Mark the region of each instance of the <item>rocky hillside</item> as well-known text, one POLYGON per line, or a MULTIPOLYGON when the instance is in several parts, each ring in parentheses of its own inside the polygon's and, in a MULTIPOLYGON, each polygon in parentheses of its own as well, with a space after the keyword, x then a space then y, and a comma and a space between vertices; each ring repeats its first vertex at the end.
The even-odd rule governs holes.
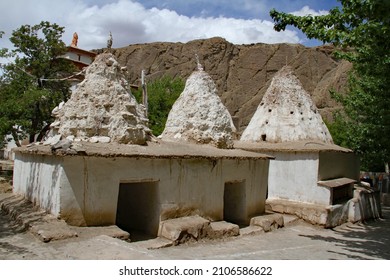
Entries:
POLYGON ((287 64, 291 66, 305 88, 311 95, 322 116, 326 119, 330 118, 334 109, 337 105, 331 98, 329 92, 331 88, 342 91, 346 84, 347 78, 346 74, 351 65, 347 62, 337 60, 331 56, 332 47, 325 46, 310 48, 295 44, 265 44, 235 45, 230 43, 222 38, 213 38, 204 40, 196 40, 185 43, 159 43, 137 44, 122 48, 112 50, 121 65, 127 65, 128 78, 131 83, 140 84, 140 77, 142 68, 147 72, 147 82, 164 75, 178 76, 186 80, 197 67, 195 54, 198 54, 201 63, 216 83, 219 95, 233 117, 240 133, 247 126, 268 86, 274 74, 287 64))

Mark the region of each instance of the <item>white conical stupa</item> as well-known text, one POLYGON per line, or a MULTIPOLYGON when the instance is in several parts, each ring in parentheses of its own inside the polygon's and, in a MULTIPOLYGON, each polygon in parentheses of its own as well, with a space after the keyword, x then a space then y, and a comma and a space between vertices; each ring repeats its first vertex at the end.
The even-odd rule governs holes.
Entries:
POLYGON ((174 104, 168 116, 165 128, 160 137, 164 140, 185 141, 203 144, 210 144, 220 148, 233 148, 233 133, 235 133, 235 128, 230 114, 219 98, 215 84, 209 75, 204 71, 198 62, 198 70, 192 73, 186 82, 184 90, 174 104))
POLYGON ((51 124, 52 132, 63 137, 73 137, 85 141, 97 141, 95 139, 105 139, 105 141, 127 144, 145 144, 150 138, 151 133, 148 127, 148 120, 145 113, 145 108, 137 103, 136 99, 131 93, 118 63, 113 55, 109 53, 104 53, 97 56, 94 62, 87 68, 85 78, 77 87, 69 99, 64 105, 53 110, 53 116, 55 116, 55 122, 51 124))
POLYGON ((275 74, 272 81, 255 113, 247 127, 242 134, 240 141, 255 142, 259 142, 264 141, 276 143, 280 142, 301 141, 309 140, 318 141, 325 143, 333 143, 330 133, 310 96, 304 89, 298 78, 294 75, 291 67, 285 66, 275 74))

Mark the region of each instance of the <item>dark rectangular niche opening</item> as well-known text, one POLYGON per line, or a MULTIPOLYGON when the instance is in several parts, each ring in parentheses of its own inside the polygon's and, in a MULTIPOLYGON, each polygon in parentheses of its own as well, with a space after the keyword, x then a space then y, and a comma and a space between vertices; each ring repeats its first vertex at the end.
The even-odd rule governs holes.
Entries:
POLYGON ((236 224, 240 226, 247 226, 246 207, 246 190, 245 181, 236 181, 234 182, 226 182, 224 188, 224 220, 228 222, 236 224))
POLYGON ((116 225, 122 229, 130 233, 130 237, 131 241, 137 241, 151 239, 157 237, 159 223, 160 207, 158 187, 158 181, 149 181, 147 182, 142 182, 120 183, 119 188, 118 201, 116 219, 116 225))

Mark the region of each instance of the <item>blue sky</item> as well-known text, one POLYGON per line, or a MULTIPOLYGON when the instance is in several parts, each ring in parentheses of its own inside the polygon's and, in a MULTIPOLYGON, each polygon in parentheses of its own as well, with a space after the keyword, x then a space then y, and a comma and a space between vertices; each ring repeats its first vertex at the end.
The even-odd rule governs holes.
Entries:
POLYGON ((258 18, 272 20, 269 16, 269 10, 272 8, 288 12, 299 11, 303 6, 308 6, 314 10, 329 10, 329 8, 338 4, 335 0, 318 1, 308 0, 292 0, 288 1, 284 0, 255 0, 249 1, 211 0, 195 0, 191 1, 175 0, 170 0, 166 1, 160 0, 146 0, 141 2, 148 8, 155 7, 172 9, 181 14, 189 16, 195 16, 216 17, 220 16, 247 19, 253 19, 258 18))
POLYGON ((220 36, 235 44, 264 43, 299 43, 309 46, 321 43, 307 40, 303 34, 291 28, 284 32, 275 32, 268 12, 273 8, 282 11, 301 15, 309 13, 314 15, 323 14, 340 3, 335 0, 233 0, 100 0, 13 0, 11 1, 0 1, 0 30, 5 31, 5 36, 0 41, 1 46, 10 47, 8 38, 12 31, 24 24, 38 24, 42 19, 64 26, 66 31, 63 37, 65 43, 70 44, 73 32, 77 32, 79 36, 79 47, 86 49, 100 48, 105 47, 108 33, 112 32, 114 39, 113 47, 123 47, 130 44, 161 41, 176 42, 186 42, 192 40, 220 36))
MULTIPOLYGON (((148 9, 155 7, 159 9, 168 9, 176 11, 179 14, 191 17, 216 17, 220 16, 245 19, 250 19, 259 18, 272 20, 269 16, 269 10, 272 8, 287 12, 291 12, 301 10, 302 7, 307 6, 316 11, 321 10, 328 10, 333 7, 341 5, 335 0, 232 0, 150 0, 139 0, 138 2, 148 9)), ((115 0, 86 0, 85 2, 92 5, 102 6, 105 4, 118 2, 115 0)))

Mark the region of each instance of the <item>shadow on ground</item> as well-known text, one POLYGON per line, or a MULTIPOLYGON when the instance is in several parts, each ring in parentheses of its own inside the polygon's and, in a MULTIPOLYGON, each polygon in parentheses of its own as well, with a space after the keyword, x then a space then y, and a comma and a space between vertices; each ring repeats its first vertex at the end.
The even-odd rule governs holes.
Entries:
POLYGON ((382 210, 383 218, 354 224, 349 223, 335 228, 331 230, 329 236, 317 235, 299 235, 301 236, 309 238, 313 240, 319 240, 331 243, 336 246, 342 249, 343 252, 337 252, 330 250, 327 252, 346 256, 352 259, 390 259, 390 207, 382 206, 382 210))
POLYGON ((14 234, 21 233, 26 231, 25 227, 21 226, 20 224, 16 223, 10 219, 8 215, 7 215, 2 212, 0 212, 0 222, 1 220, 0 227, 0 238, 1 238, 14 235, 14 234))
MULTIPOLYGON (((22 233, 26 231, 26 228, 23 226, 10 219, 11 218, 0 210, 0 239, 1 239, 14 236, 15 234, 22 233)), ((10 241, 0 241, 0 254, 6 254, 8 255, 9 253, 22 255, 28 253, 28 252, 29 251, 24 248, 15 245, 10 241)))

